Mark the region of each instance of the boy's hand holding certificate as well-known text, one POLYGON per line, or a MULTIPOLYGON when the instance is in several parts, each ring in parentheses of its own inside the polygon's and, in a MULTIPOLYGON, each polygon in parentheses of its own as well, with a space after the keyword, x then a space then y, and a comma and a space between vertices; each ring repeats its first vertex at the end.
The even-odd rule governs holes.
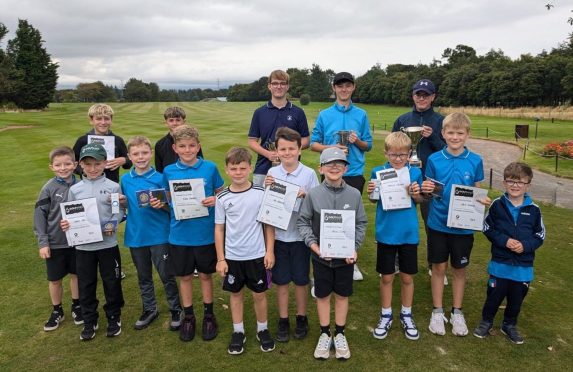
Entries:
POLYGON ((451 191, 447 222, 447 227, 475 230, 480 231, 483 229, 483 225, 485 210, 485 205, 481 201, 487 199, 487 190, 479 188, 453 184, 451 191))
POLYGON ((380 196, 384 210, 392 210, 410 208, 412 204, 411 196, 409 195, 407 187, 410 183, 408 168, 402 168, 398 170, 392 168, 381 170, 375 173, 380 182, 380 196))
POLYGON ((202 200, 205 199, 205 192, 203 179, 185 179, 181 180, 170 180, 169 183, 173 208, 176 220, 195 218, 206 216, 209 215, 208 208, 202 205, 202 200))
POLYGON ((67 241, 70 246, 82 245, 90 243, 102 241, 103 239, 101 226, 95 197, 86 199, 60 203, 62 219, 67 220, 69 224, 69 228, 66 232, 67 241))
POLYGON ((346 259, 355 257, 355 216, 356 212, 353 210, 330 210, 322 209, 320 219, 320 256, 324 258, 341 258, 346 259))
POLYGON ((266 188, 261 206, 257 217, 257 221, 274 226, 281 229, 286 230, 288 227, 297 199, 300 188, 299 186, 282 180, 275 179, 273 183, 266 188))

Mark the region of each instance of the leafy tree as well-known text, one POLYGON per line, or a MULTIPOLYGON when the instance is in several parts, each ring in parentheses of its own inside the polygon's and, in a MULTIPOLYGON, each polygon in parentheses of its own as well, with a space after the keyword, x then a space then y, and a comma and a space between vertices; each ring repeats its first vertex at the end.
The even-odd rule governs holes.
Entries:
POLYGON ((305 90, 306 93, 308 93, 313 101, 329 101, 332 93, 331 84, 332 79, 326 71, 321 70, 320 66, 316 64, 313 64, 308 78, 307 88, 305 90))
POLYGON ((8 42, 7 51, 7 55, 20 75, 19 82, 10 96, 14 103, 19 107, 25 109, 42 109, 46 107, 52 99, 54 95, 57 83, 58 76, 57 71, 58 65, 52 62, 50 56, 43 46, 43 41, 40 32, 37 30, 25 20, 19 20, 18 27, 15 38, 8 42))
POLYGON ((152 93, 149 85, 140 80, 134 78, 130 78, 126 83, 124 87, 124 97, 125 101, 132 102, 147 102, 151 101, 152 93))
MULTIPOLYGON (((16 70, 11 60, 4 50, 0 49, 0 104, 8 101, 16 90, 19 83, 22 73, 16 70)), ((8 32, 7 28, 0 22, 0 43, 8 32)))
POLYGON ((97 81, 90 83, 79 83, 76 88, 76 93, 77 99, 81 102, 109 102, 116 101, 117 99, 114 89, 112 87, 104 85, 101 81, 97 81))

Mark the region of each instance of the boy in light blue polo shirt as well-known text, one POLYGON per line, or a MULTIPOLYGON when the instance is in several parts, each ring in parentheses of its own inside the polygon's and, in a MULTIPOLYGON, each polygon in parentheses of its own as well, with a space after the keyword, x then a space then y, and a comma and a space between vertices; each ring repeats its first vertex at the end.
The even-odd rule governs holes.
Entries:
POLYGON ((124 245, 131 248, 130 252, 138 274, 138 280, 143 306, 143 313, 133 326, 137 331, 145 328, 158 317, 159 313, 154 288, 152 266, 156 268, 164 287, 171 315, 170 330, 178 330, 181 322, 181 309, 176 281, 173 275, 169 273, 167 262, 169 250, 168 240, 170 219, 168 211, 153 209, 149 204, 150 192, 163 188, 163 175, 150 166, 152 155, 152 149, 150 141, 146 137, 136 136, 127 143, 128 155, 134 166, 129 173, 122 176, 121 181, 122 194, 127 198, 127 205, 129 212, 129 217, 126 224, 124 245))
MULTIPOLYGON (((381 198, 371 201, 377 203, 376 218, 377 263, 375 268, 380 274, 381 311, 378 324, 373 331, 373 336, 378 339, 385 339, 391 327, 393 319, 391 303, 396 257, 398 257, 400 270, 402 307, 400 314, 400 318, 406 338, 416 341, 419 337, 419 333, 413 320, 412 309, 414 290, 413 276, 418 272, 417 261, 417 246, 419 242, 419 226, 415 203, 423 200, 421 193, 422 174, 419 168, 411 167, 408 163, 411 146, 411 141, 407 135, 401 132, 393 132, 385 138, 385 155, 388 160, 384 165, 375 167, 371 174, 371 179, 380 179, 377 173, 384 170, 393 169, 413 200, 409 208, 385 210, 381 198)), ((377 185, 371 180, 368 185, 368 193, 372 193, 377 185)))

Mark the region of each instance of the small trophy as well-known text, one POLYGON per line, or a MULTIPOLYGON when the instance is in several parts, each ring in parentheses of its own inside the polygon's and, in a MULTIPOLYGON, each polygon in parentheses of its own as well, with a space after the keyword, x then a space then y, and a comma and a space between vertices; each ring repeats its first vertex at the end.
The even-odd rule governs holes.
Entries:
POLYGON ((400 130, 404 133, 410 138, 411 142, 411 146, 412 152, 409 163, 410 163, 410 166, 415 167, 422 168, 422 161, 418 158, 417 153, 417 146, 421 139, 422 135, 423 127, 421 126, 413 126, 411 127, 401 127, 400 130))
POLYGON ((347 130, 340 130, 337 132, 338 138, 338 144, 342 145, 343 146, 348 147, 349 141, 349 137, 351 132, 347 130))
MULTIPOLYGON (((268 150, 274 152, 278 151, 277 150, 276 147, 274 143, 270 142, 268 145, 268 150)), ((280 164, 280 161, 277 156, 272 162, 272 166, 274 167, 280 164)))

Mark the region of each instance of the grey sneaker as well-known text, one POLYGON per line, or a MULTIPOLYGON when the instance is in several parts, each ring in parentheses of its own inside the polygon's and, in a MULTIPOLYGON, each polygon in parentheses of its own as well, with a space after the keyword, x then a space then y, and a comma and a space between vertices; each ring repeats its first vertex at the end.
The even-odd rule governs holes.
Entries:
POLYGON ((330 350, 332 345, 332 337, 325 333, 321 333, 316 347, 314 353, 314 358, 319 359, 325 360, 329 358, 330 354, 330 350))
POLYGON ((349 359, 351 355, 345 335, 342 333, 340 333, 334 337, 334 341, 335 353, 336 358, 340 360, 345 360, 349 359))
POLYGON ((172 310, 170 311, 171 315, 170 328, 171 331, 175 331, 179 330, 181 325, 182 317, 183 312, 180 310, 172 310))
POLYGON ((467 335, 468 331, 465 319, 463 312, 459 312, 457 313, 452 313, 450 318, 450 322, 452 325, 452 333, 457 336, 461 336, 462 337, 467 335))
POLYGON ((502 323, 501 330, 502 333, 507 336, 508 339, 515 344, 519 345, 524 343, 524 339, 522 337, 519 333, 516 326, 515 325, 511 325, 504 323, 502 323))
POLYGON ((475 337, 482 338, 482 339, 488 336, 489 335, 492 328, 492 323, 482 320, 481 320, 478 326, 474 329, 473 334, 475 337))
POLYGON ((437 335, 441 335, 441 336, 445 335, 445 325, 448 321, 443 312, 432 312, 429 328, 430 332, 437 335))
POLYGON ((135 330, 141 330, 147 327, 157 318, 159 314, 157 310, 149 311, 150 310, 145 310, 140 317, 136 322, 134 326, 135 330))

